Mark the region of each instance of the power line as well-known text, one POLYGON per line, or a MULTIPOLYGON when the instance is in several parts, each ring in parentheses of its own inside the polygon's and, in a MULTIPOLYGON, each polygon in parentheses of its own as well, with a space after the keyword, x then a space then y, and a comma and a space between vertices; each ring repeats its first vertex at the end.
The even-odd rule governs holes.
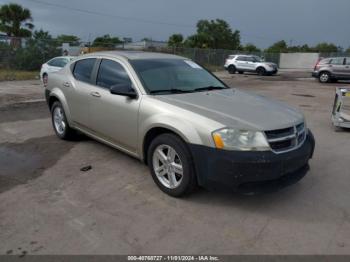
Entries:
MULTIPOLYGON (((135 22, 153 24, 171 26, 176 27, 191 28, 193 29, 197 26, 187 24, 183 24, 171 23, 160 21, 141 19, 142 18, 124 16, 116 15, 111 14, 102 12, 87 10, 89 9, 84 9, 72 7, 67 6, 55 3, 49 3, 44 1, 38 0, 27 0, 38 4, 49 6, 57 7, 59 8, 82 13, 93 15, 105 17, 109 17, 118 19, 131 21, 135 22)), ((268 40, 272 40, 269 38, 264 36, 251 34, 242 32, 240 32, 242 36, 243 35, 257 39, 268 40)))
POLYGON ((69 7, 64 5, 54 3, 50 3, 38 0, 27 0, 38 4, 39 4, 56 7, 73 11, 94 15, 106 17, 109 17, 124 20, 130 20, 136 22, 154 24, 171 26, 180 27, 195 28, 195 26, 187 24, 181 24, 169 23, 160 21, 148 20, 139 18, 123 16, 110 14, 108 13, 101 12, 78 8, 73 7, 69 7))

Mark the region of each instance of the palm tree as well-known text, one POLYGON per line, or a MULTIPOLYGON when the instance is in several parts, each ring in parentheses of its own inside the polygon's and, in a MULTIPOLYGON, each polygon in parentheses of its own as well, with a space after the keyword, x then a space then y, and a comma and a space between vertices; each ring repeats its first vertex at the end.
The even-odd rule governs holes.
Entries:
POLYGON ((30 10, 21 6, 17 4, 9 3, 11 4, 3 5, 0 8, 0 31, 1 31, 7 34, 7 36, 11 37, 11 44, 17 47, 20 42, 20 37, 31 37, 32 33, 31 31, 35 26, 31 23, 33 19, 32 18, 30 10))

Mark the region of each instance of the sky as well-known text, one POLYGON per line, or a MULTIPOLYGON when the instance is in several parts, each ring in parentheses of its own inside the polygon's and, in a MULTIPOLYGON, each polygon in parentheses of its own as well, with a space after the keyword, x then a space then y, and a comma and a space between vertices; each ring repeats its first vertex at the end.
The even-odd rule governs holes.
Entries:
POLYGON ((350 47, 350 0, 215 0, 83 0, 0 0, 0 4, 17 3, 31 10, 36 28, 48 31, 54 36, 58 34, 73 34, 78 36, 84 41, 92 41, 95 37, 107 34, 120 37, 131 37, 135 42, 145 37, 157 40, 167 40, 172 33, 180 33, 187 36, 196 32, 196 22, 201 19, 214 19, 218 18, 226 20, 234 30, 239 29, 241 33, 241 39, 243 43, 252 43, 261 48, 265 48, 279 40, 286 40, 288 44, 297 45, 305 44, 314 45, 320 42, 331 42, 346 48, 350 47))

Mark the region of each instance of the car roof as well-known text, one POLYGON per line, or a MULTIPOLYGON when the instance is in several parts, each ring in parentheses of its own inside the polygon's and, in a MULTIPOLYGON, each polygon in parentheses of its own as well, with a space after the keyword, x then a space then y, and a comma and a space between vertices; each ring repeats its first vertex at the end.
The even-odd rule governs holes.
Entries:
POLYGON ((61 58, 65 58, 72 59, 76 57, 77 56, 56 56, 58 57, 54 57, 51 59, 50 60, 61 58))
POLYGON ((183 57, 175 55, 163 53, 154 52, 134 51, 103 51, 101 52, 96 52, 87 54, 85 55, 90 57, 95 55, 98 56, 119 57, 123 57, 129 60, 150 59, 188 59, 183 57))
POLYGON ((234 56, 247 57, 260 57, 257 55, 250 55, 242 54, 238 54, 236 55, 231 55, 229 56, 234 56))

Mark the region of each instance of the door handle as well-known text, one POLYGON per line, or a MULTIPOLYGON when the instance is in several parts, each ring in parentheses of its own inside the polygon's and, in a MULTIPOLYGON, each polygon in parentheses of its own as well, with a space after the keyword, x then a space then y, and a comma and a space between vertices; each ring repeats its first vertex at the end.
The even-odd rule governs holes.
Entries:
POLYGON ((98 92, 91 92, 90 95, 94 97, 101 97, 100 93, 98 92))
POLYGON ((65 82, 64 84, 63 82, 63 86, 66 87, 70 87, 70 86, 69 82, 65 82))

